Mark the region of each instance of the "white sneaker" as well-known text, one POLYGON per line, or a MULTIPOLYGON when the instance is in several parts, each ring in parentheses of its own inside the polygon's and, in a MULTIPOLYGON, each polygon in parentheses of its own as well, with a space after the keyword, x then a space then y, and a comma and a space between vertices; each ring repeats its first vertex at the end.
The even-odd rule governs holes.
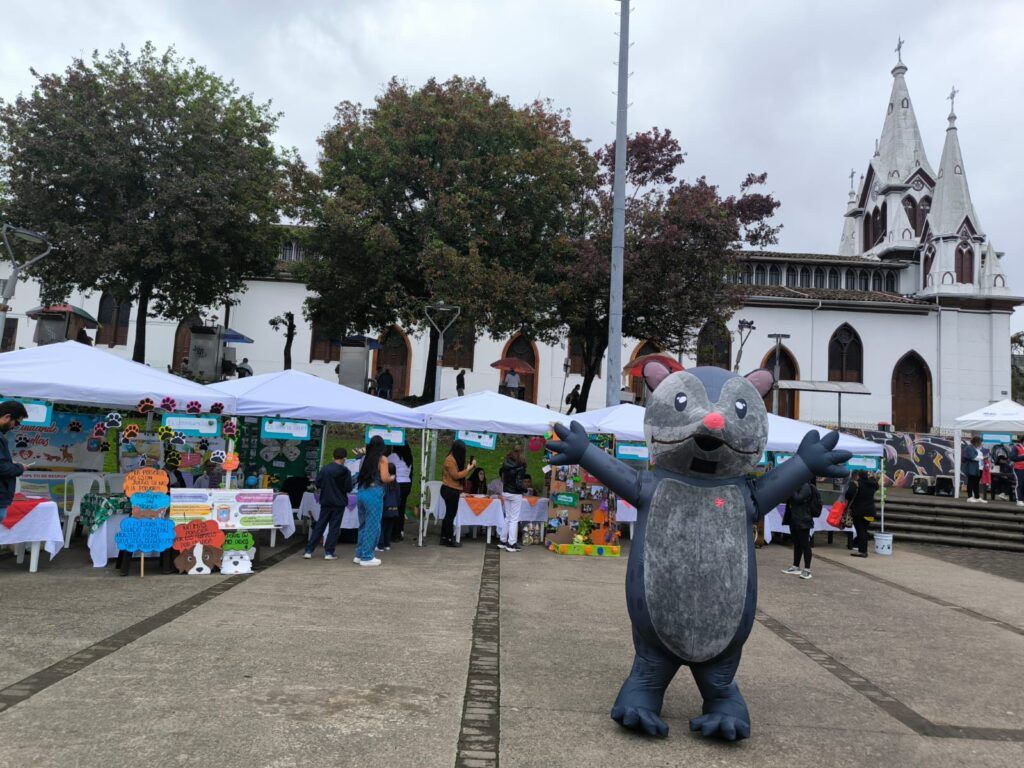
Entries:
POLYGON ((979 498, 978 500, 980 503, 987 504, 988 502, 988 500, 983 498, 979 498))
POLYGON ((356 564, 360 564, 362 562, 360 558, 358 556, 353 558, 353 562, 356 564))
POLYGON ((338 559, 335 555, 327 554, 325 554, 324 559, 325 560, 334 560, 338 559))
POLYGON ((807 580, 811 579, 812 577, 811 571, 805 569, 800 572, 800 578, 807 580))
POLYGON ((368 567, 373 566, 380 566, 382 562, 379 558, 373 558, 369 560, 359 560, 359 565, 368 567))
POLYGON ((499 541, 496 546, 498 547, 496 548, 503 550, 507 550, 507 544, 504 542, 499 541))
POLYGON ((375 547, 374 550, 376 552, 381 552, 385 551, 385 549, 380 547, 375 547))
POLYGON ((979 500, 973 497, 969 497, 967 500, 968 503, 977 503, 978 501, 979 500))
POLYGON ((312 557, 312 553, 306 552, 304 552, 303 557, 305 559, 311 559, 312 557))
POLYGON ((1001 494, 997 494, 996 499, 1004 501, 1008 501, 1009 499, 1008 495, 1004 493, 999 493, 1001 494))
POLYGON ((791 566, 781 572, 784 574, 791 575, 800 575, 802 572, 800 568, 796 566, 791 566))
POLYGON ((1017 501, 1016 502, 1016 506, 1020 507, 1024 507, 1024 501, 1019 500, 1017 501))

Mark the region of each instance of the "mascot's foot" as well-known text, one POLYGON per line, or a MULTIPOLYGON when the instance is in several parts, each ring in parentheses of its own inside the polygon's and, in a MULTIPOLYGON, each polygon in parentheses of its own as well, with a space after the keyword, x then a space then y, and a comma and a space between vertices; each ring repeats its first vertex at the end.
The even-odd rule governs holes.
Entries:
POLYGON ((749 738, 751 731, 749 715, 743 699, 736 690, 735 697, 720 699, 710 702, 706 702, 704 707, 705 713, 690 720, 690 731, 700 731, 703 737, 715 737, 728 741, 735 741, 749 738))
POLYGON ((669 728, 667 724, 663 721, 658 713, 640 706, 633 706, 616 703, 611 712, 611 717, 622 726, 635 731, 645 733, 652 736, 667 736, 669 728))

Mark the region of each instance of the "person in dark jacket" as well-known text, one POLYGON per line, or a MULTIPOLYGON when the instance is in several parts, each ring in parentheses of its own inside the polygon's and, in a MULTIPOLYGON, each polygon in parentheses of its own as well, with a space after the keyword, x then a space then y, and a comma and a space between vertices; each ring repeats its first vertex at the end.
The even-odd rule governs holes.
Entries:
POLYGON ((851 481, 845 493, 844 497, 848 502, 856 533, 854 543, 858 551, 851 553, 852 556, 864 558, 868 556, 867 552, 868 538, 867 534, 868 526, 867 518, 875 516, 875 504, 874 497, 879 489, 879 485, 873 474, 865 470, 860 470, 851 481))
POLYGON ((345 465, 347 451, 343 448, 336 448, 333 453, 333 462, 322 468, 316 479, 316 485, 320 492, 320 514, 308 540, 303 557, 309 560, 327 530, 327 538, 324 544, 325 560, 335 560, 335 548, 340 531, 340 526, 345 509, 348 504, 348 495, 354 486, 350 470, 345 465))
MULTIPOLYGON (((401 495, 401 491, 397 482, 393 481, 384 485, 384 494, 381 531, 377 546, 377 551, 390 551, 392 539, 396 536, 401 495)), ((389 461, 388 468, 393 478, 396 474, 396 464, 389 461)))
POLYGON ((974 436, 968 445, 964 446, 962 453, 962 471, 966 478, 967 492, 967 501, 971 503, 985 502, 980 493, 982 454, 982 441, 980 437, 974 436))
POLYGON ((503 487, 503 496, 504 518, 499 529, 499 537, 498 548, 514 553, 520 551, 521 547, 518 543, 518 524, 521 508, 523 502, 524 482, 527 467, 521 456, 519 449, 513 449, 506 456, 500 471, 503 487))
POLYGON ((797 575, 804 579, 813 578, 810 569, 812 554, 810 539, 815 520, 822 513, 822 503, 820 494, 814 482, 810 480, 797 490, 787 503, 783 522, 788 524, 794 545, 793 565, 782 572, 786 574, 797 575), (799 568, 802 556, 804 564, 803 569, 799 568))
POLYGON ((14 461, 6 438, 6 434, 20 425, 21 421, 28 416, 26 408, 22 403, 15 401, 6 401, 0 404, 0 462, 0 522, 6 517, 7 509, 13 501, 16 487, 16 480, 25 470, 25 466, 14 461))

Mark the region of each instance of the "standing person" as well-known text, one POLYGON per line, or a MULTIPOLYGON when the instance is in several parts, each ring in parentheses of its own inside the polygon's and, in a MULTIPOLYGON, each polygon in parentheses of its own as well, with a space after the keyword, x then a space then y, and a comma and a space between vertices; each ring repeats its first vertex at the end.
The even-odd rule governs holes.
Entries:
POLYGON ((335 550, 345 509, 348 504, 348 494, 352 491, 353 483, 351 472, 345 465, 347 450, 340 447, 333 450, 333 461, 321 469, 315 481, 316 486, 320 493, 320 513, 306 546, 303 558, 310 559, 318 544, 323 538, 326 529, 327 537, 324 544, 325 560, 336 560, 335 550))
POLYGON ((386 367, 378 374, 377 381, 377 395, 384 399, 392 400, 392 393, 394 382, 393 376, 386 367))
POLYGON ((402 541, 404 537, 404 530, 407 504, 412 488, 413 456, 412 451, 408 444, 395 447, 389 460, 395 465, 396 481, 399 487, 400 495, 398 513, 393 541, 402 541))
POLYGON ((376 435, 371 438, 363 457, 357 480, 357 503, 359 512, 360 524, 358 535, 356 556, 353 561, 362 566, 379 566, 382 562, 374 556, 374 550, 379 540, 384 498, 384 484, 394 481, 394 476, 390 473, 388 460, 384 455, 384 444, 382 436, 376 435))
POLYGON ((982 447, 982 452, 981 471, 982 501, 987 503, 986 496, 991 496, 994 500, 994 494, 992 486, 992 468, 991 453, 989 449, 982 447))
POLYGON ((216 489, 220 488, 224 478, 224 471, 221 465, 208 460, 204 463, 204 472, 194 483, 194 488, 209 489, 216 489))
POLYGON ((874 495, 879 489, 879 484, 872 474, 865 470, 859 470, 856 475, 856 479, 851 480, 845 494, 852 517, 856 533, 854 543, 859 551, 851 553, 851 556, 864 558, 868 557, 867 551, 868 539, 868 517, 874 517, 875 509, 874 495))
POLYGON ((444 460, 440 495, 445 507, 445 514, 442 524, 441 538, 440 543, 445 546, 452 547, 458 547, 462 545, 456 541, 454 534, 454 523, 456 518, 462 484, 465 479, 476 467, 475 460, 467 465, 465 444, 460 440, 455 440, 448 455, 444 460))
POLYGON ((982 500, 980 496, 981 468, 981 446, 982 442, 980 437, 976 436, 971 439, 970 443, 963 448, 962 457, 963 472, 966 478, 967 492, 967 502, 972 503, 978 503, 982 500))
POLYGON ((518 448, 514 448, 506 456, 500 472, 503 485, 504 517, 499 530, 498 548, 513 553, 520 551, 521 547, 518 543, 518 524, 525 488, 524 482, 527 468, 518 448))
POLYGON ((1024 435, 1018 437, 1013 447, 1012 463, 1014 476, 1015 501, 1017 506, 1024 507, 1024 435))
POLYGON ((22 420, 28 418, 27 410, 22 403, 15 401, 6 401, 0 404, 0 522, 6 517, 7 509, 13 501, 16 488, 16 478, 23 474, 25 470, 25 465, 14 462, 5 434, 19 427, 22 420))
POLYGON ((457 395, 460 397, 464 396, 465 392, 465 376, 466 372, 464 369, 459 371, 456 378, 456 383, 457 395))
POLYGON ((485 495, 487 491, 487 482, 485 470, 481 467, 477 466, 468 477, 464 487, 466 493, 477 495, 485 495))
MULTIPOLYGON (((400 499, 400 491, 397 481, 393 480, 385 485, 384 489, 382 522, 379 540, 377 545, 378 551, 390 551, 392 541, 398 520, 400 499)), ((392 477, 396 477, 396 465, 389 460, 388 469, 392 477)))
POLYGON ((183 488, 187 487, 184 477, 177 462, 166 461, 162 469, 167 473, 169 482, 169 488, 183 488))
POLYGON ((797 575, 804 579, 811 579, 812 575, 810 570, 812 555, 810 539, 815 520, 822 512, 821 496, 814 482, 810 481, 800 487, 788 501, 783 522, 788 525, 794 544, 793 565, 782 572, 786 574, 797 575), (803 569, 800 568, 801 557, 804 564, 803 569))
POLYGON ((511 396, 519 398, 520 377, 519 377, 518 373, 513 370, 509 370, 506 374, 505 379, 505 388, 510 391, 511 396))
POLYGON ((580 386, 578 383, 567 396, 565 402, 569 407, 566 413, 570 415, 577 411, 578 414, 579 407, 580 386))
POLYGON ((254 372, 247 358, 243 358, 242 362, 236 366, 237 378, 252 377, 254 372))

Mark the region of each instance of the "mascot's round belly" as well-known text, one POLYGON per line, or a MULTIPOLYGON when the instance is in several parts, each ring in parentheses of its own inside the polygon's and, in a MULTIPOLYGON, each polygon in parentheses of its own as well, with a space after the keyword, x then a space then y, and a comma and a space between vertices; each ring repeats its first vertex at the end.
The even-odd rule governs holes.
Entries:
POLYGON ((654 628, 665 647, 683 660, 694 662, 708 661, 722 652, 735 637, 741 624, 748 591, 748 549, 751 533, 744 494, 739 486, 701 487, 663 479, 655 492, 651 503, 644 544, 644 583, 647 606, 654 628))

